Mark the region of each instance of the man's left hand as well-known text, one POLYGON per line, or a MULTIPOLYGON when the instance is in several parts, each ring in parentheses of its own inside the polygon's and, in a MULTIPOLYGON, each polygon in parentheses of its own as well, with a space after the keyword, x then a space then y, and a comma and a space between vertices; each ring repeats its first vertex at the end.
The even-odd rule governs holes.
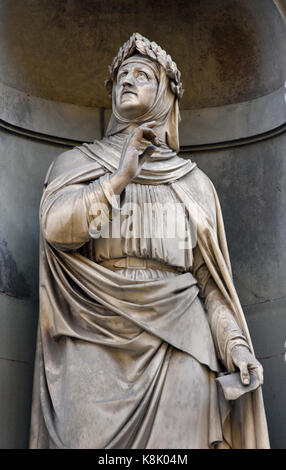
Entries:
POLYGON ((237 345, 233 347, 231 352, 233 363, 237 366, 240 371, 241 382, 245 385, 249 385, 250 381, 250 375, 249 371, 252 370, 256 374, 259 381, 259 385, 263 385, 263 368, 252 353, 248 349, 247 347, 241 345, 237 345))

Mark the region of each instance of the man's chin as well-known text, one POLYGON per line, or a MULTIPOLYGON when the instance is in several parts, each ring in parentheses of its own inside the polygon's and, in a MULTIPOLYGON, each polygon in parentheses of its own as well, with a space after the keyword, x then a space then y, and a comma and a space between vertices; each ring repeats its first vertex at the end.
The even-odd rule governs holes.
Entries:
POLYGON ((144 111, 139 107, 137 103, 127 101, 123 103, 121 103, 120 107, 118 107, 119 114, 123 117, 129 119, 133 119, 143 114, 144 111))
POLYGON ((129 109, 127 108, 130 107, 132 108, 138 106, 138 99, 136 95, 132 94, 126 94, 122 96, 120 102, 120 106, 125 109, 129 109))

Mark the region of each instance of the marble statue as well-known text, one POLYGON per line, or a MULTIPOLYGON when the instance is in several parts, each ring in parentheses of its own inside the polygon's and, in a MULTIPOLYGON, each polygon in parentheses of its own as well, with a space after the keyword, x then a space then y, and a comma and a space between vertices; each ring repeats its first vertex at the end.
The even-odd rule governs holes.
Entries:
POLYGON ((233 282, 220 204, 214 187, 208 177, 192 161, 179 157, 179 101, 183 92, 180 74, 176 64, 160 46, 135 32, 120 49, 111 66, 106 86, 112 97, 112 115, 104 138, 91 144, 84 144, 61 154, 52 164, 47 174, 40 210, 41 236, 40 256, 40 312, 35 369, 30 448, 155 449, 269 448, 269 443, 262 395, 263 371, 254 354, 247 326, 233 282))

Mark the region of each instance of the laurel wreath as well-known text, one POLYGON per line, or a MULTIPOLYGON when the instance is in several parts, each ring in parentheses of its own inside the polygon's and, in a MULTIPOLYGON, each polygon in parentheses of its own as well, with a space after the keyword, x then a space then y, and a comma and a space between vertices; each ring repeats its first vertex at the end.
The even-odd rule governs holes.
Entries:
POLYGON ((172 60, 171 56, 156 43, 153 40, 152 42, 138 33, 134 33, 129 39, 129 40, 122 45, 112 63, 109 67, 110 77, 106 80, 105 85, 110 95, 112 94, 113 83, 116 79, 117 73, 119 68, 123 62, 137 51, 142 55, 149 57, 159 63, 164 69, 170 81, 170 86, 173 93, 180 99, 182 96, 184 91, 182 87, 181 78, 181 74, 177 67, 176 63, 172 60))

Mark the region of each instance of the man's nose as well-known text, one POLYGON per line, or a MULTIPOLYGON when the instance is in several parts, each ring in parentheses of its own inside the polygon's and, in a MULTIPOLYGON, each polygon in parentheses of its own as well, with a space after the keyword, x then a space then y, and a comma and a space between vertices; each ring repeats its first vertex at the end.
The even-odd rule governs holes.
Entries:
POLYGON ((122 83, 123 86, 130 86, 134 85, 134 75, 131 73, 126 74, 123 78, 122 83))

